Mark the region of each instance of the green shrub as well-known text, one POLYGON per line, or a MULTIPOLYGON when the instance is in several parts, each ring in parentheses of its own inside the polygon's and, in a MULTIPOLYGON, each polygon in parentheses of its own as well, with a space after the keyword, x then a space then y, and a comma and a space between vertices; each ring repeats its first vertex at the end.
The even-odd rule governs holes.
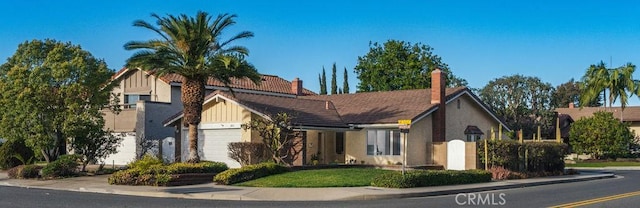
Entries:
POLYGON ((35 157, 35 155, 31 148, 27 147, 22 140, 10 140, 5 142, 0 145, 0 169, 7 169, 21 165, 25 165, 20 158, 28 160, 35 157))
MULTIPOLYGON (((499 166, 511 171, 524 172, 556 172, 564 170, 564 159, 568 151, 568 147, 566 144, 551 142, 526 142, 522 144, 512 140, 492 140, 488 142, 489 167, 499 166)), ((478 142, 478 155, 482 164, 486 161, 484 157, 484 142, 478 142)))
POLYGON ((189 163, 177 163, 171 164, 166 167, 168 173, 174 174, 191 173, 220 173, 228 169, 228 167, 225 163, 221 162, 204 161, 195 164, 189 163))
POLYGON ((273 163, 263 163, 259 164, 253 165, 248 165, 241 168, 227 170, 218 174, 214 177, 214 181, 220 184, 228 185, 247 181, 271 175, 282 173, 289 171, 287 167, 273 163))
POLYGON ((128 167, 134 169, 136 168, 145 169, 149 168, 150 166, 157 165, 161 165, 163 164, 163 160, 152 155, 147 154, 142 157, 142 158, 128 164, 128 167))
POLYGON ((131 164, 129 169, 117 171, 108 178, 108 183, 114 185, 114 184, 121 185, 147 185, 162 186, 166 185, 173 180, 172 174, 199 173, 218 173, 228 169, 227 164, 220 162, 203 161, 195 164, 187 163, 176 163, 168 165, 163 165, 160 160, 160 164, 155 158, 144 156, 146 157, 131 164))
POLYGON ((24 179, 35 178, 39 177, 39 172, 42 168, 41 166, 35 165, 19 165, 8 170, 7 174, 8 174, 9 178, 20 179, 24 179))
POLYGON ((372 186, 392 188, 402 188, 419 187, 436 186, 449 185, 464 184, 486 182, 491 182, 491 172, 480 170, 467 170, 463 171, 445 170, 418 170, 416 171, 409 171, 403 176, 401 172, 395 172, 384 174, 374 178, 371 184, 372 186))
POLYGON ((77 175, 79 164, 78 162, 80 157, 79 155, 62 155, 56 160, 46 165, 42 170, 42 177, 47 178, 68 177, 77 175))

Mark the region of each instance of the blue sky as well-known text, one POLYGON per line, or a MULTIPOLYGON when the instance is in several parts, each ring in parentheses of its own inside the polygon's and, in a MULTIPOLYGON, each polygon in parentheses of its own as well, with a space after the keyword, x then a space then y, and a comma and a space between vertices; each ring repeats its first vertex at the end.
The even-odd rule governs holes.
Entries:
MULTIPOLYGON (((49 38, 78 44, 98 58, 104 59, 111 69, 120 69, 132 52, 123 50, 123 44, 131 40, 145 40, 157 37, 149 31, 131 26, 134 20, 139 19, 153 22, 150 14, 195 14, 198 9, 216 15, 222 13, 238 14, 237 23, 227 34, 248 30, 255 33, 255 38, 236 42, 249 48, 251 53, 248 59, 261 73, 277 75, 289 80, 298 77, 304 80, 304 86, 315 91, 319 90, 318 76, 323 66, 329 71, 334 61, 338 67, 338 84, 342 84, 342 68, 347 67, 352 93, 358 81, 353 71, 358 57, 368 53, 369 41, 378 42, 394 39, 430 45, 456 75, 466 79, 472 88, 481 88, 494 78, 515 74, 536 76, 555 86, 572 78, 579 79, 589 65, 602 61, 617 67, 629 62, 640 64, 640 4, 633 1, 388 1, 233 1, 198 1, 194 0, 174 1, 60 1, 28 1, 4 2, 0 10, 0 56, 2 62, 16 51, 17 45, 27 40, 49 38)), ((633 97, 631 104, 638 105, 640 99, 633 97)), ((640 68, 635 75, 640 78, 640 68)))

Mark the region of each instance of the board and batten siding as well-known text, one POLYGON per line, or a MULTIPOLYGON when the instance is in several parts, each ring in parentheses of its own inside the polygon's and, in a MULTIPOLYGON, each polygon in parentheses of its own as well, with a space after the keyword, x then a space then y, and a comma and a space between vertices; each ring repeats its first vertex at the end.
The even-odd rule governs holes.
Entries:
POLYGON ((151 80, 155 78, 151 76, 144 72, 140 70, 136 70, 136 71, 132 73, 123 80, 124 90, 125 93, 150 93, 151 89, 151 83, 155 80, 151 80))
MULTIPOLYGON (((249 122, 251 119, 251 112, 240 106, 227 101, 221 100, 218 102, 212 101, 208 103, 203 106, 202 119, 201 123, 204 124, 211 123, 209 124, 222 123, 238 123, 243 124, 249 122)), ((242 141, 248 142, 252 141, 251 134, 249 130, 240 129, 242 132, 242 141)))

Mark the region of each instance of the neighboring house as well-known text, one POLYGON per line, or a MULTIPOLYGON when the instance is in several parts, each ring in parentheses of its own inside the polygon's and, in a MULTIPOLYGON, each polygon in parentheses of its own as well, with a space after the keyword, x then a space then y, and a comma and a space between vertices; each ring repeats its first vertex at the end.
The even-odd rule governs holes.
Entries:
MULTIPOLYGON (((111 129, 119 136, 124 138, 118 153, 110 156, 104 161, 108 164, 114 164, 123 165, 133 161, 137 153, 141 152, 139 145, 146 140, 154 140, 161 141, 157 144, 162 146, 162 139, 174 136, 174 128, 169 128, 162 125, 162 121, 182 110, 181 93, 180 89, 182 80, 182 76, 174 74, 158 77, 152 72, 137 69, 123 68, 112 77, 112 82, 118 82, 112 92, 119 98, 122 111, 117 114, 107 110, 103 110, 105 121, 105 128, 111 129)), ((262 75, 260 85, 256 85, 247 79, 232 79, 231 88, 236 92, 262 94, 286 97, 296 97, 291 91, 291 82, 276 76, 262 75)), ((218 90, 225 91, 229 90, 222 83, 210 77, 206 84, 206 94, 218 90)), ((158 147, 161 151, 174 151, 166 145, 175 145, 170 139, 164 141, 164 147, 158 147)), ((303 95, 314 95, 314 93, 306 89, 301 89, 303 95)), ((164 158, 172 162, 175 157, 164 158)))
MULTIPOLYGON (((227 92, 216 91, 206 96, 203 109, 198 150, 204 160, 213 160, 226 162, 231 167, 239 167, 238 163, 228 158, 227 143, 232 142, 261 142, 261 138, 254 131, 241 129, 241 125, 259 117, 267 118, 279 112, 286 112, 294 116, 295 128, 302 133, 300 152, 292 161, 293 165, 301 165, 310 164, 311 155, 319 155, 320 163, 360 163, 384 165, 403 163, 402 152, 407 151, 407 165, 414 166, 440 165, 447 167, 447 157, 446 142, 457 140, 465 141, 469 152, 469 162, 465 164, 465 169, 476 169, 475 148, 475 140, 501 125, 508 131, 508 127, 499 119, 470 90, 464 87, 444 89, 444 74, 438 69, 432 74, 432 89, 425 89, 329 95, 306 95, 300 91, 302 87, 302 81, 296 79, 290 88, 291 92, 298 95, 294 97, 243 92, 237 92, 233 95, 227 92), (412 119, 406 147, 399 129, 398 120, 412 119)), ((180 153, 183 161, 188 156, 187 129, 182 126, 182 112, 164 121, 165 126, 174 126, 176 131, 176 142, 181 143, 180 153)))
POLYGON ((637 139, 640 135, 640 106, 628 106, 624 108, 624 112, 620 107, 589 107, 577 108, 571 103, 568 108, 556 108, 556 112, 570 116, 574 120, 576 121, 580 119, 593 116, 594 113, 601 111, 612 112, 614 117, 624 122, 630 123, 630 129, 634 131, 637 139))

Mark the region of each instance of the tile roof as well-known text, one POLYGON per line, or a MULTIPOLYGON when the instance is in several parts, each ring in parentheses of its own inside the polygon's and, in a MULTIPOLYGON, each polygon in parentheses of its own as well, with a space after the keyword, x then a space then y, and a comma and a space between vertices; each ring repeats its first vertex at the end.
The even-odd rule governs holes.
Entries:
POLYGON ((248 93, 234 93, 235 97, 228 92, 217 91, 211 94, 207 97, 212 97, 218 94, 222 95, 254 110, 266 115, 274 115, 281 112, 285 112, 294 116, 294 123, 306 126, 327 127, 349 127, 342 120, 336 110, 328 105, 326 101, 303 99, 288 97, 248 93))
MULTIPOLYGON (((261 75, 261 84, 257 85, 252 82, 247 78, 239 79, 232 78, 230 87, 234 89, 240 89, 260 91, 277 93, 286 94, 294 94, 292 91, 292 83, 289 81, 277 76, 271 75, 261 75)), ((169 74, 158 78, 168 84, 175 83, 182 83, 183 76, 176 74, 169 74)), ((216 79, 210 77, 207 81, 207 86, 220 87, 224 87, 224 84, 216 79)), ((116 79, 123 75, 129 71, 134 71, 127 68, 123 68, 117 72, 112 76, 112 79, 116 79)), ((315 93, 303 87, 303 95, 315 95, 315 93)), ((151 75, 155 73, 152 71, 147 72, 151 75)))
MULTIPOLYGON (((381 92, 367 92, 351 94, 324 95, 312 96, 304 96, 298 97, 304 99, 329 101, 334 104, 336 109, 344 121, 349 124, 392 124, 397 122, 402 119, 414 119, 426 112, 436 107, 436 104, 431 104, 431 89, 418 89, 414 90, 387 91, 381 92)), ((447 88, 445 93, 447 97, 446 100, 469 89, 465 87, 459 87, 457 88, 447 88)))
POLYGON ((575 120, 578 120, 585 117, 591 117, 595 112, 604 111, 613 112, 613 116, 618 119, 622 118, 623 121, 628 121, 632 122, 636 121, 640 121, 640 106, 629 106, 622 111, 620 107, 604 108, 606 107, 595 107, 573 108, 556 108, 555 111, 561 114, 566 114, 570 116, 575 120))

